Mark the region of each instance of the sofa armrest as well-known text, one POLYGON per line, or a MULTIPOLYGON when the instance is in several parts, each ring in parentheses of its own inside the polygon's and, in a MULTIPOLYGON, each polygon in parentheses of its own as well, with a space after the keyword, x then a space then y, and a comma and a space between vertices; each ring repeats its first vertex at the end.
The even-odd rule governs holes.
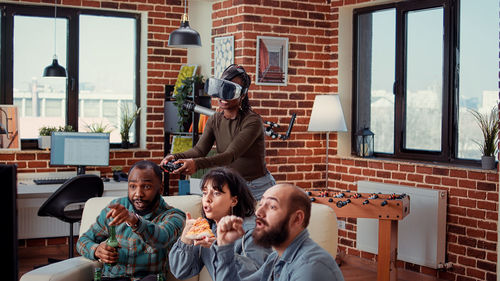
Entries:
POLYGON ((93 280, 94 272, 94 268, 98 266, 99 262, 90 260, 83 257, 77 257, 69 259, 63 261, 50 264, 33 270, 26 273, 21 277, 20 281, 65 281, 69 280, 76 281, 86 281, 93 280))

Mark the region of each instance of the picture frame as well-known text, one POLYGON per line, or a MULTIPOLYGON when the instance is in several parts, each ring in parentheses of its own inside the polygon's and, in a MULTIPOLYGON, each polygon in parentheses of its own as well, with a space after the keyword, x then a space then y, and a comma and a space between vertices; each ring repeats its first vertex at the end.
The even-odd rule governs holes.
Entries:
POLYGON ((256 73, 256 85, 278 85, 285 86, 287 85, 288 59, 288 43, 289 41, 287 37, 257 36, 256 73))
POLYGON ((225 69, 230 65, 234 63, 234 36, 225 36, 221 37, 214 38, 214 63, 213 70, 214 68, 213 74, 215 78, 219 78, 225 69))
POLYGON ((172 139, 171 151, 170 152, 171 154, 180 153, 188 150, 193 147, 192 146, 192 137, 190 136, 174 135, 172 139))
POLYGON ((177 95, 178 91, 178 88, 183 84, 183 80, 190 77, 194 77, 197 73, 198 69, 198 65, 194 64, 183 64, 180 69, 178 75, 176 82, 174 86, 173 96, 177 95))
POLYGON ((19 126, 19 121, 18 110, 17 106, 13 105, 6 105, 2 104, 0 107, 0 150, 20 150, 21 146, 19 126))

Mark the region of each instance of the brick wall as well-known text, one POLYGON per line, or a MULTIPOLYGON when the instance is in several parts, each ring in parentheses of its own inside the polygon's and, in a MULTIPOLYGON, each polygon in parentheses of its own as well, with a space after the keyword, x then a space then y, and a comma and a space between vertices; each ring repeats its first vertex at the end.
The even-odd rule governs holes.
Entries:
MULTIPOLYGON (((324 135, 306 133, 315 94, 337 92, 336 34, 335 25, 336 14, 325 0, 311 1, 233 1, 229 0, 213 3, 213 24, 212 37, 234 35, 235 51, 235 63, 242 65, 252 75, 252 81, 255 81, 256 50, 256 36, 266 36, 287 37, 289 41, 288 86, 258 86, 254 84, 250 87, 249 98, 254 110, 268 120, 284 125, 288 124, 292 113, 296 113, 297 117, 291 139, 286 141, 266 139, 269 170, 278 181, 291 181, 303 187, 324 186, 323 175, 326 166, 320 163, 325 159, 324 135)), ((331 153, 336 154, 336 136, 332 135, 331 153)), ((286 132, 287 126, 274 130, 280 133, 286 132)))
MULTIPOLYGON (((283 125, 288 124, 292 113, 297 113, 297 120, 290 140, 285 141, 266 139, 268 168, 277 180, 291 182, 305 188, 325 186, 325 134, 307 133, 307 126, 315 94, 338 93, 338 53, 339 7, 368 1, 343 0, 288 1, 272 0, 229 0, 214 2, 213 7, 213 23, 212 38, 227 35, 235 35, 235 63, 241 64, 255 79, 256 47, 257 35, 284 37, 289 38, 289 65, 287 86, 251 86, 249 95, 252 106, 263 118, 283 125)), ((496 280, 498 196, 498 172, 398 161, 388 161, 377 159, 366 160, 358 158, 337 156, 337 134, 330 134, 329 188, 356 190, 355 181, 368 180, 447 190, 449 195, 447 233, 447 259, 454 264, 454 270, 443 272, 399 261, 398 266, 450 280, 496 280)), ((122 2, 72 1, 64 4, 79 6, 89 6, 149 10, 148 45, 148 71, 147 92, 148 98, 147 149, 115 150, 110 157, 113 164, 128 166, 138 159, 150 158, 158 162, 163 152, 163 124, 162 120, 164 84, 172 84, 182 63, 186 62, 186 51, 166 47, 169 33, 179 26, 179 19, 182 12, 181 1, 150 0, 122 2)), ((48 153, 32 151, 0 154, 0 161, 15 162, 20 165, 20 172, 48 171, 48 153)), ((348 254, 374 259, 374 255, 356 250, 356 219, 347 219, 347 229, 340 231, 339 248, 348 254)), ((276 132, 285 133, 286 126, 282 127, 276 132)))

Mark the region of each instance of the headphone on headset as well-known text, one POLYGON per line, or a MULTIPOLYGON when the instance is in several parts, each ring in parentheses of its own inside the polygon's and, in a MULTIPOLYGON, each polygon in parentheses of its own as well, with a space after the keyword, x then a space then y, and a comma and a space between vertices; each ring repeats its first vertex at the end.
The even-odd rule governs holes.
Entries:
POLYGON ((251 80, 249 76, 243 67, 236 64, 231 64, 224 70, 222 76, 221 74, 221 79, 228 80, 230 81, 235 78, 239 76, 243 80, 244 86, 242 86, 243 90, 242 94, 247 94, 249 88, 251 84, 251 80), (226 73, 226 71, 230 70, 231 69, 230 73, 226 73))

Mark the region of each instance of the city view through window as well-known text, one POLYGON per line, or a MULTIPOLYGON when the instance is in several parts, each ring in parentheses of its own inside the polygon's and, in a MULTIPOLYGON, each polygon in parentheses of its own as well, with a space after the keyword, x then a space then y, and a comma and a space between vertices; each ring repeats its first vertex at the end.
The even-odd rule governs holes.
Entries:
MULTIPOLYGON (((482 142, 482 134, 473 117, 467 109, 473 109, 487 115, 498 102, 498 5, 498 1, 489 0, 481 1, 480 6, 476 1, 462 0, 460 18, 460 46, 458 136, 458 159, 480 159, 481 154, 476 141, 482 142)), ((405 148, 432 151, 441 151, 441 134, 443 75, 443 8, 434 8, 409 12, 407 16, 408 24, 407 35, 406 100, 405 119, 406 129, 405 148)), ((375 134, 375 152, 393 153, 394 145, 394 108, 395 98, 393 92, 395 65, 395 9, 389 9, 372 13, 373 26, 371 77, 371 117, 370 128, 375 134)))
MULTIPOLYGON (((80 15, 79 60, 78 64, 79 79, 78 124, 80 132, 88 132, 90 127, 103 127, 106 132, 110 132, 110 142, 120 143, 120 120, 123 106, 134 107, 135 101, 135 59, 136 53, 135 20, 130 18, 109 17, 88 15, 80 15)), ((45 126, 63 126, 66 122, 66 86, 71 86, 71 78, 52 78, 42 77, 43 69, 51 63, 54 52, 54 18, 48 18, 28 16, 15 16, 14 21, 14 104, 19 107, 20 129, 21 138, 38 138, 38 128, 45 126)), ((57 18, 56 52, 59 64, 67 68, 67 19, 57 18)), ((130 141, 134 142, 136 129, 132 128, 130 141)))

